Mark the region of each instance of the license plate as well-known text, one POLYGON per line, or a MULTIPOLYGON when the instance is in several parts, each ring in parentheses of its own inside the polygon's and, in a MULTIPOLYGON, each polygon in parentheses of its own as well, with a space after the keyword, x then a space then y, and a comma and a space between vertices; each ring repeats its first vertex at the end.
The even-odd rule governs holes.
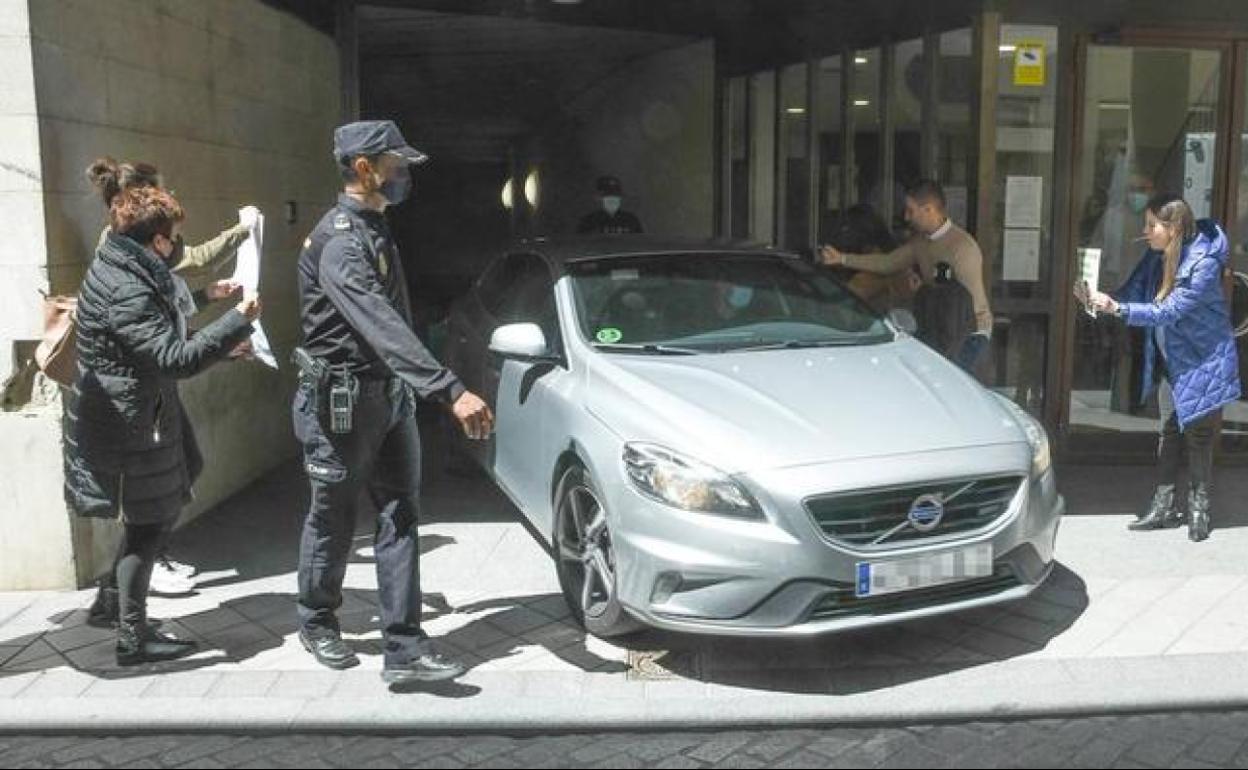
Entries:
POLYGON ((977 545, 904 559, 875 562, 857 562, 856 597, 875 596, 911 590, 989 576, 993 575, 993 556, 991 543, 977 545))

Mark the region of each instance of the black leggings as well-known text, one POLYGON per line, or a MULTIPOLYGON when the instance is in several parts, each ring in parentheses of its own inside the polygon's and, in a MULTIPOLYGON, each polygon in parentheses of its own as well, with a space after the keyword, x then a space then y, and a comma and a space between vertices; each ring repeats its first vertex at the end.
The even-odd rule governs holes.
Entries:
POLYGON ((114 572, 115 579, 119 593, 120 618, 123 623, 133 625, 146 621, 146 602, 152 571, 157 557, 164 547, 172 529, 171 524, 160 523, 147 525, 125 524, 125 531, 114 572))
MULTIPOLYGON (((111 567, 107 573, 101 577, 99 585, 105 588, 118 589, 117 568, 127 551, 127 539, 124 535, 119 542, 111 567)), ((157 560, 167 552, 169 539, 172 532, 172 524, 166 525, 168 530, 165 535, 165 539, 157 555, 157 560)))
POLYGON ((1212 480, 1213 453, 1217 421, 1222 410, 1215 410, 1189 423, 1184 430, 1180 431, 1177 415, 1173 409, 1173 402, 1169 384, 1162 385, 1161 400, 1163 415, 1169 412, 1163 421, 1158 444, 1158 462, 1159 484, 1176 485, 1185 447, 1187 456, 1190 486, 1203 485, 1207 487, 1212 480))

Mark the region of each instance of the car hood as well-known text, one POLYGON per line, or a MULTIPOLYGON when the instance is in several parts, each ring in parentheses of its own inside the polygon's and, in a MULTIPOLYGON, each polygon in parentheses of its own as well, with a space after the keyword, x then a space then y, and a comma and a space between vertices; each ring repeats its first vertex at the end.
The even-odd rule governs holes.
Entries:
POLYGON ((1027 441, 1022 429, 993 395, 952 364, 912 337, 882 345, 677 356, 590 353, 587 406, 590 412, 625 441, 651 441, 690 454, 725 471, 735 473, 815 463, 1027 441))

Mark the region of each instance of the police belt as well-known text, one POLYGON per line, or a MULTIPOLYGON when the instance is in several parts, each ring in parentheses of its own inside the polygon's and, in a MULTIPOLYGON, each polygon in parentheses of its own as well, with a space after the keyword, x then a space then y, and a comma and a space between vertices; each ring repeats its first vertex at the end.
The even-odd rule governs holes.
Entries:
POLYGON ((395 398, 403 393, 403 381, 396 376, 386 376, 382 377, 363 375, 357 375, 356 379, 360 395, 389 395, 395 398))
POLYGON ((319 398, 332 386, 344 384, 348 385, 361 396, 388 395, 395 397, 402 395, 404 388, 402 380, 394 375, 352 374, 342 365, 332 365, 324 359, 312 355, 300 347, 292 358, 300 373, 301 380, 309 386, 319 398))

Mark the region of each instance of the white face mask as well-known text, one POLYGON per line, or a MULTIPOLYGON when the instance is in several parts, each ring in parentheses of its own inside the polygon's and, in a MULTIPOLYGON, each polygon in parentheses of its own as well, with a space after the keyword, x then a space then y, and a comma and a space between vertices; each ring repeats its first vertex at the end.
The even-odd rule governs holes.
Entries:
POLYGON ((726 302, 734 309, 740 310, 749 305, 754 293, 753 287, 747 286, 733 286, 729 291, 726 297, 726 302))
POLYGON ((620 196, 604 196, 602 199, 602 204, 603 208, 609 215, 613 216, 619 211, 622 201, 620 196))

